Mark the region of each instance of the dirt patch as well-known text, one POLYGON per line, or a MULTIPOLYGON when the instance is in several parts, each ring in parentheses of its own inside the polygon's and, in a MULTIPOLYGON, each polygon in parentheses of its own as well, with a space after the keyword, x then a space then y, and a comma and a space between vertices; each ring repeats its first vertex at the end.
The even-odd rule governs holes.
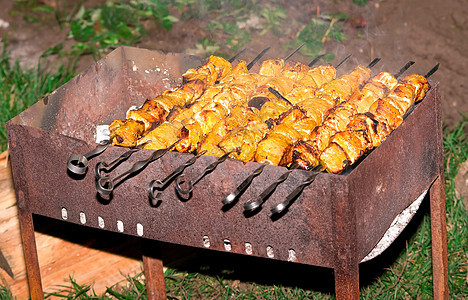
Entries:
MULTIPOLYGON (((251 57, 267 46, 272 46, 272 50, 268 53, 268 57, 280 57, 287 54, 280 45, 292 38, 292 28, 297 28, 319 13, 343 12, 353 17, 343 25, 347 38, 341 43, 328 43, 326 47, 339 59, 349 54, 353 54, 352 62, 342 70, 347 71, 356 63, 365 63, 376 57, 383 57, 381 63, 375 68, 376 72, 382 70, 395 72, 409 60, 417 62, 410 71, 424 74, 437 63, 441 63, 440 70, 430 78, 440 82, 442 98, 443 118, 446 125, 452 126, 461 119, 460 113, 468 114, 468 101, 463 100, 466 89, 468 60, 465 53, 468 41, 468 9, 464 0, 392 1, 369 1, 365 7, 356 6, 350 1, 316 1, 312 3, 302 0, 297 1, 280 1, 288 4, 288 16, 291 28, 284 29, 284 36, 279 37, 267 34, 257 38, 248 45, 247 57, 251 57)), ((19 60, 23 66, 35 66, 39 55, 48 48, 66 40, 67 28, 60 28, 54 19, 46 19, 36 23, 28 23, 19 15, 11 16, 13 1, 0 0, 0 6, 4 9, 0 10, 0 36, 7 34, 7 46, 13 58, 19 60)), ((148 24, 147 29, 148 35, 136 46, 172 52, 184 52, 188 49, 193 49, 198 39, 206 37, 213 39, 222 39, 224 34, 208 34, 203 29, 209 20, 191 20, 175 23, 172 31, 166 31, 153 24, 148 24)), ((83 57, 79 64, 79 72, 92 63, 92 57, 83 57)), ((81 1, 89 7, 101 1, 81 1)), ((294 58, 304 62, 309 60, 299 55, 294 58)), ((53 4, 58 2, 49 0, 53 4)))

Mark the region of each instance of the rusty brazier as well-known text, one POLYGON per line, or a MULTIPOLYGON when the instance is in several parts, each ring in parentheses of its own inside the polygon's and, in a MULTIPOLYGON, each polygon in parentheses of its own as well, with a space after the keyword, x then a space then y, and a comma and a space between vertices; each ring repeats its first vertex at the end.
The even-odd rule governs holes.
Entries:
MULTIPOLYGON (((223 210, 221 200, 233 191, 260 164, 252 162, 246 164, 230 158, 198 183, 189 199, 179 199, 172 184, 163 190, 162 200, 156 207, 148 201, 147 186, 151 180, 164 178, 192 155, 170 152, 115 188, 111 198, 102 199, 96 191, 93 169, 98 161, 111 161, 127 149, 110 146, 103 154, 91 160, 87 174, 79 178, 67 174, 67 161, 71 153, 84 153, 95 147, 95 125, 109 124, 114 118, 122 119, 130 105, 140 105, 148 97, 155 96, 165 89, 181 83, 180 76, 186 69, 204 63, 199 57, 178 54, 170 54, 122 46, 7 123, 11 159, 31 294, 33 299, 43 298, 34 234, 32 213, 95 228, 171 243, 326 267, 334 269, 336 294, 338 299, 359 299, 358 264, 373 248, 389 227, 393 219, 425 191, 430 188, 435 298, 448 298, 447 262, 441 116, 438 82, 431 82, 432 88, 423 100, 387 140, 345 175, 319 174, 314 182, 305 188, 284 216, 272 219, 268 207, 281 202, 310 172, 295 169, 285 182, 279 185, 262 210, 252 215, 244 215, 242 204, 260 194, 265 187, 286 171, 283 167, 267 166, 232 207, 223 210)), ((143 257, 149 298, 165 298, 162 264, 157 253, 148 253, 143 257)), ((188 178, 196 177, 206 166, 215 161, 216 157, 202 156, 184 172, 188 178)), ((122 163, 115 172, 128 169, 134 161, 146 159, 153 151, 141 150, 122 163)))

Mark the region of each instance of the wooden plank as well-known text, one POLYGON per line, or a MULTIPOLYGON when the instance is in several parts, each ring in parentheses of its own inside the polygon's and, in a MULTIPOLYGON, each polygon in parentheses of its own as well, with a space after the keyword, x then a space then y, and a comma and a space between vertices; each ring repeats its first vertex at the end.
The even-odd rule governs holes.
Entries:
MULTIPOLYGON (((63 224, 59 224, 61 228, 47 220, 40 220, 39 225, 35 224, 36 230, 35 234, 44 291, 51 292, 60 290, 59 285, 69 285, 68 279, 71 275, 78 284, 90 284, 94 283, 93 288, 98 295, 103 293, 109 287, 119 282, 125 282, 126 275, 132 276, 142 271, 140 244, 131 239, 120 237, 114 241, 97 240, 101 236, 96 237, 95 232, 80 231, 79 226, 67 227, 68 232, 63 232, 63 224)), ((21 240, 15 194, 11 176, 11 170, 7 160, 7 151, 0 155, 0 250, 8 263, 14 276, 12 278, 4 269, 0 268, 0 283, 8 287, 17 299, 26 299, 29 295, 23 251, 21 240)))

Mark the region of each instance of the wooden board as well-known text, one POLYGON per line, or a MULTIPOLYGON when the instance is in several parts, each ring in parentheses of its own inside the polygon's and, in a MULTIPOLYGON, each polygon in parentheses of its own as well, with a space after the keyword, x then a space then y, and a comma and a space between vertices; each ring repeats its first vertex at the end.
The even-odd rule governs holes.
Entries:
MULTIPOLYGON (((69 275, 79 284, 92 284, 95 291, 99 296, 109 287, 119 282, 125 282, 127 276, 132 276, 142 271, 140 243, 130 237, 105 234, 86 228, 44 218, 40 219, 35 218, 36 240, 41 271, 43 288, 46 293, 61 290, 60 285, 70 286, 69 275)), ((27 299, 29 296, 19 224, 17 214, 16 199, 13 186, 7 152, 0 154, 0 251, 11 269, 12 277, 4 270, 5 266, 0 257, 0 283, 9 288, 17 299, 27 299)))

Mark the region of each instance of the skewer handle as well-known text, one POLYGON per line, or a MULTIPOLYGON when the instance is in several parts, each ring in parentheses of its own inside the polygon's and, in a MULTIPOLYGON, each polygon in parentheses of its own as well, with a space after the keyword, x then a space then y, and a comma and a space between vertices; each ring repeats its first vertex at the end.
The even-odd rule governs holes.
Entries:
POLYGON ((227 205, 232 203, 251 183, 254 178, 255 177, 262 173, 263 170, 266 165, 267 164, 263 164, 253 172, 237 187, 235 191, 222 200, 223 205, 227 205))
POLYGON ((67 169, 71 172, 78 175, 82 175, 86 173, 88 167, 89 159, 94 156, 98 155, 105 151, 112 141, 108 140, 99 144, 92 150, 84 154, 71 154, 68 160, 67 165, 67 169))
POLYGON ((131 168, 117 176, 113 179, 107 176, 100 178, 96 181, 96 187, 98 192, 103 195, 108 195, 112 192, 115 185, 114 183, 118 180, 125 177, 130 174, 135 173, 144 169, 147 165, 156 160, 160 158, 175 146, 181 139, 179 139, 167 148, 155 150, 149 158, 145 160, 141 160, 134 163, 131 168))
POLYGON ((155 194, 155 189, 159 189, 160 190, 164 188, 167 184, 169 182, 175 177, 181 173, 189 166, 195 163, 198 158, 202 155, 206 153, 206 151, 204 151, 200 152, 200 153, 188 160, 177 168, 170 174, 165 178, 162 180, 155 180, 151 181, 149 185, 148 192, 150 199, 154 201, 159 199, 159 193, 155 194))
POLYGON ((232 152, 233 151, 226 153, 213 163, 206 167, 202 174, 196 179, 194 181, 190 181, 186 184, 188 184, 188 189, 184 189, 181 184, 186 181, 182 180, 185 176, 185 174, 182 174, 177 177, 175 181, 175 187, 178 193, 185 194, 185 195, 191 193, 193 190, 194 185, 198 183, 202 178, 216 169, 217 165, 225 161, 229 156, 232 152))
POLYGON ((271 193, 275 190, 278 185, 287 179, 289 175, 292 171, 292 169, 291 169, 286 172, 282 174, 279 178, 267 187, 260 195, 257 199, 253 201, 249 201, 244 204, 244 210, 247 211, 253 211, 261 207, 271 193))
POLYGON ((284 201, 277 205, 272 207, 271 210, 272 214, 280 214, 284 212, 290 205, 295 198, 302 192, 305 187, 313 182, 319 173, 320 172, 316 172, 313 174, 299 185, 288 195, 284 201))

